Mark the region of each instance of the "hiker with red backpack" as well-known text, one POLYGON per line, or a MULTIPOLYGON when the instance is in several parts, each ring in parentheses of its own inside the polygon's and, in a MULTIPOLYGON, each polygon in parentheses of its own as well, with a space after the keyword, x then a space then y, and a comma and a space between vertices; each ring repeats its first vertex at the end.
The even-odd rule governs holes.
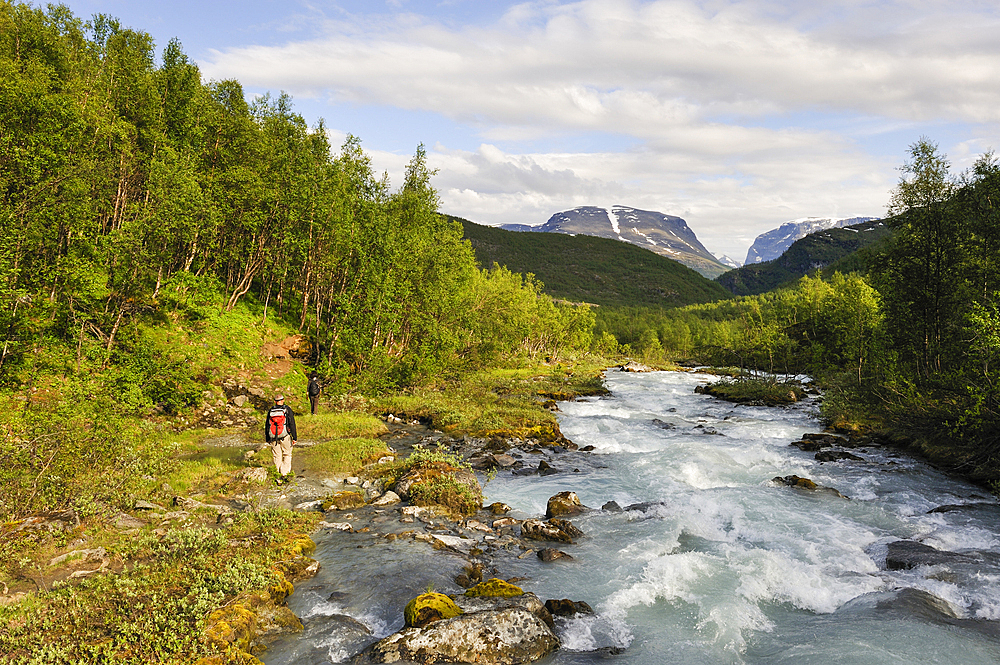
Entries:
POLYGON ((292 448, 297 441, 297 435, 294 414, 291 408, 284 404, 284 396, 280 394, 275 397, 275 406, 269 410, 265 424, 265 441, 271 445, 273 460, 279 477, 277 481, 279 485, 290 481, 294 477, 291 470, 292 448))

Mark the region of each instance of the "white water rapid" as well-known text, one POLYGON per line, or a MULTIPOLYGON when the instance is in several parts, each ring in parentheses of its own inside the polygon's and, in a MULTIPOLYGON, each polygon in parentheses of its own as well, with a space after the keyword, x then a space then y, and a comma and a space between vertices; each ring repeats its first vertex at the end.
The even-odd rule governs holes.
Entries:
MULTIPOLYGON (((632 375, 609 370, 607 384, 613 396, 560 404, 562 432, 579 446, 595 446, 593 452, 565 452, 550 461, 561 473, 543 477, 501 474, 486 485, 487 500, 510 503, 518 519, 543 515, 548 497, 569 489, 594 510, 571 520, 587 534, 574 545, 559 546, 575 559, 544 564, 533 556, 494 561, 502 577, 526 577, 520 585, 543 598, 568 598, 589 603, 597 614, 556 621, 563 648, 544 663, 594 663, 611 659, 630 664, 840 664, 953 663, 965 665, 1000 662, 1000 508, 986 492, 945 476, 916 461, 884 449, 853 450, 865 460, 824 463, 788 444, 807 432, 820 432, 813 404, 782 408, 736 406, 692 391, 705 375, 665 372, 632 375), (936 548, 968 555, 963 562, 888 572, 885 563, 887 544, 902 539, 914 539, 936 548), (770 479, 793 474, 811 479, 850 498, 776 485, 770 479), (653 504, 617 514, 599 509, 611 499, 621 505, 653 504)), ((459 590, 451 580, 461 563, 418 542, 358 550, 339 533, 320 543, 321 575, 298 588, 289 605, 304 619, 308 630, 294 643, 281 643, 263 657, 267 663, 340 661, 374 638, 358 635, 347 614, 381 637, 401 627, 401 605, 431 584, 448 594, 459 590)))

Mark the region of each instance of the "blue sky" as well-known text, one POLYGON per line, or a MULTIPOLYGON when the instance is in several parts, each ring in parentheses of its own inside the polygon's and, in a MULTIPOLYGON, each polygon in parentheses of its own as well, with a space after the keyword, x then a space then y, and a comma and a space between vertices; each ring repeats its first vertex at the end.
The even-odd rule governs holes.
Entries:
POLYGON ((426 144, 445 212, 483 223, 542 223, 555 212, 582 205, 625 205, 683 216, 708 249, 742 260, 755 236, 792 219, 810 216, 882 215, 909 145, 924 135, 937 142, 959 173, 986 150, 1000 144, 1000 5, 992 0, 815 0, 811 2, 703 0, 606 0, 502 2, 412 0, 241 2, 70 0, 67 4, 80 18, 103 12, 152 35, 160 48, 176 36, 207 79, 238 78, 250 94, 287 91, 310 124, 323 117, 336 146, 348 132, 359 136, 377 167, 397 183, 417 143, 426 144))

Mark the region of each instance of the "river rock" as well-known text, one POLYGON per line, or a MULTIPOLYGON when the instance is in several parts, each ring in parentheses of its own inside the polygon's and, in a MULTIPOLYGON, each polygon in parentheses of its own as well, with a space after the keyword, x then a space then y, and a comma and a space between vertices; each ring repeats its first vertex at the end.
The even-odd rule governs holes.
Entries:
POLYGON ((552 475, 560 472, 557 468, 553 467, 547 462, 544 460, 540 460, 537 470, 537 473, 542 476, 552 475))
POLYGON ((843 460, 858 461, 864 461, 864 459, 851 453, 844 451, 825 450, 816 453, 815 458, 817 461, 824 462, 834 462, 843 460))
POLYGON ((581 536, 584 533, 567 520, 554 518, 543 522, 539 520, 526 520, 521 525, 521 533, 522 537, 535 540, 563 542, 572 544, 574 538, 581 536))
POLYGON ((919 542, 910 540, 900 540, 888 544, 888 549, 886 559, 886 566, 888 570, 904 570, 922 566, 945 565, 957 563, 970 563, 976 561, 973 557, 952 552, 940 550, 919 542))
POLYGON ((538 617, 550 628, 554 627, 552 616, 538 597, 533 592, 524 592, 518 595, 502 597, 490 596, 475 596, 462 594, 455 596, 454 600, 457 606, 464 612, 468 614, 484 611, 514 609, 522 609, 538 617))
POLYGON ((551 518, 565 515, 570 516, 577 515, 584 512, 585 508, 581 503, 576 493, 571 491, 563 491, 549 498, 547 504, 546 517, 551 518))
POLYGON ((849 499, 849 498, 833 488, 820 485, 809 479, 800 477, 796 475, 781 477, 772 478, 772 482, 779 485, 783 485, 799 489, 826 493, 831 494, 839 498, 849 499))
POLYGON ((621 507, 615 500, 611 500, 602 505, 602 511, 617 513, 623 512, 621 507))
POLYGON ((537 552, 537 555, 540 560, 547 563, 561 559, 573 560, 572 556, 562 551, 551 548, 543 548, 537 552))
POLYGON ((476 663, 482 665, 516 665, 536 661, 558 649, 559 640, 545 622, 525 609, 512 608, 467 613, 448 619, 436 621, 422 628, 407 628, 376 643, 354 658, 354 663, 392 663, 403 661, 418 663, 476 663))
POLYGON ((507 504, 500 502, 495 502, 486 507, 486 508, 491 514, 496 515, 505 515, 510 512, 512 508, 507 504))
POLYGON ((822 450, 822 449, 831 447, 833 444, 828 442, 807 440, 803 439, 804 440, 795 441, 788 445, 796 447, 806 452, 814 452, 822 450))
POLYGON ((401 498, 393 491, 387 491, 387 492, 371 503, 373 506, 382 507, 393 505, 401 502, 401 498))
POLYGON ((619 367, 620 370, 626 372, 632 372, 641 373, 654 371, 648 366, 631 360, 619 367))
POLYGON ((580 601, 574 601, 567 599, 550 599, 545 601, 545 608, 554 616, 572 616, 578 614, 594 614, 594 610, 586 602, 580 601))

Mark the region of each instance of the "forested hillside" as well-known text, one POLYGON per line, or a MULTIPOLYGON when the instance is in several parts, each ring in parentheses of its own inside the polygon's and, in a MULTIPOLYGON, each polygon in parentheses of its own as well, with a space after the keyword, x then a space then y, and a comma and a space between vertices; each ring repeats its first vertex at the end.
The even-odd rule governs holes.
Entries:
POLYGON ((172 321, 198 322, 214 307, 227 312, 246 302, 265 319, 276 316, 295 324, 311 340, 313 363, 348 377, 360 388, 397 386, 470 363, 498 361, 517 353, 554 353, 567 344, 587 344, 592 317, 588 309, 557 305, 538 296, 540 285, 504 270, 480 271, 460 225, 440 217, 422 146, 418 148, 398 189, 374 172, 358 138, 352 137, 334 154, 322 122, 309 128, 286 95, 266 96, 249 104, 237 80, 206 82, 175 40, 164 47, 159 66, 151 37, 102 15, 85 24, 62 5, 45 11, 5 1, 0 4, 0 236, 0 383, 13 388, 44 372, 73 377, 122 365, 134 368, 127 382, 145 404, 192 405, 198 400, 195 391, 177 398, 176 386, 187 385, 185 363, 164 367, 148 349, 149 328, 172 321))
POLYGON ((477 224, 457 218, 451 218, 462 223, 465 236, 471 243, 481 264, 487 266, 497 263, 516 272, 534 274, 545 286, 545 292, 557 298, 606 306, 633 306, 637 305, 676 306, 712 301, 729 296, 725 290, 688 267, 635 245, 615 240, 586 235, 571 235, 559 233, 521 233, 477 224))
POLYGON ((835 228, 814 232, 796 241, 779 257, 770 261, 748 264, 719 276, 714 280, 735 295, 749 295, 760 294, 791 283, 805 275, 828 268, 839 269, 844 272, 864 270, 863 260, 858 260, 857 253, 884 240, 890 233, 889 223, 883 220, 874 220, 842 228, 835 228))

